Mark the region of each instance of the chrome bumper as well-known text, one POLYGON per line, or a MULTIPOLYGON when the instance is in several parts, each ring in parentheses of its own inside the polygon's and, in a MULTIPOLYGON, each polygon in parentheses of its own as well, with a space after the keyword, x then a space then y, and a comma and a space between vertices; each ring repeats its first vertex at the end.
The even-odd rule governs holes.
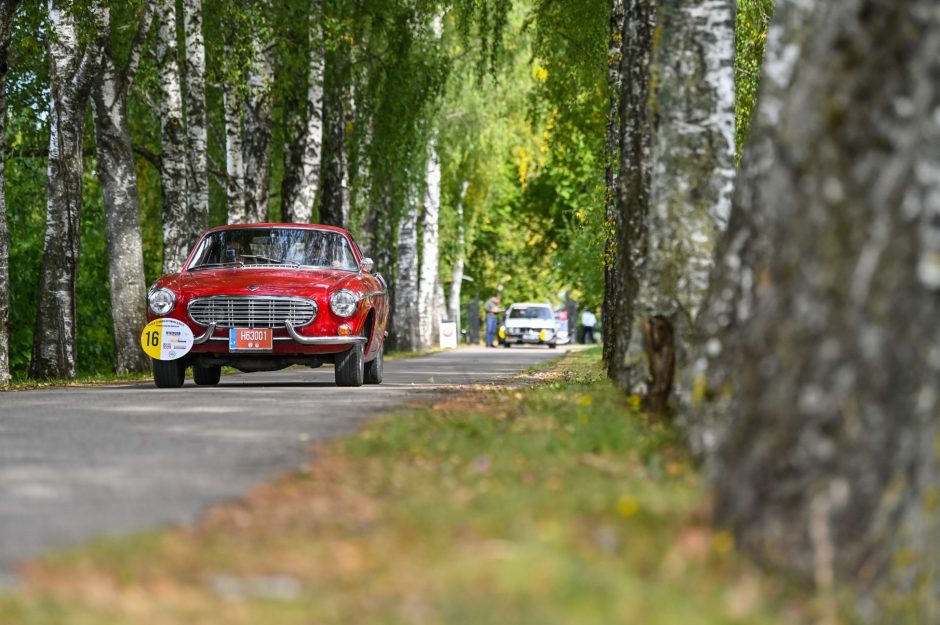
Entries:
POLYGON ((212 336, 216 328, 216 323, 210 323, 207 327, 206 331, 202 334, 198 336, 194 337, 193 344, 196 345, 204 343, 209 340, 212 336))
MULTIPOLYGON (((330 336, 306 337, 299 334, 289 322, 285 322, 285 329, 290 337, 275 337, 275 341, 291 340, 304 345, 341 345, 364 344, 367 342, 367 337, 357 336, 330 336)), ((201 335, 194 337, 193 344, 198 345, 210 340, 227 342, 230 340, 226 337, 212 337, 217 325, 212 322, 201 335)))
POLYGON ((300 335, 289 322, 285 322, 285 328, 289 336, 295 341, 301 344, 308 345, 335 345, 358 344, 365 344, 367 341, 367 337, 357 336, 335 336, 307 337, 300 335))

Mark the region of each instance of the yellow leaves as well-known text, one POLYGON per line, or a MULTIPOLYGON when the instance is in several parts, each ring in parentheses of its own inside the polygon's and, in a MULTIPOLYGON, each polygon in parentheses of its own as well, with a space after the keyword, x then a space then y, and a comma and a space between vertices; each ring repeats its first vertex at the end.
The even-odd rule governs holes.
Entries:
POLYGON ((592 405, 592 399, 590 395, 582 395, 578 400, 578 405, 582 406, 587 407, 592 405))
POLYGON ((631 408, 635 409, 639 409, 641 405, 642 401, 641 395, 633 394, 628 397, 628 404, 631 408))
POLYGON ((715 552, 720 555, 727 555, 734 549, 734 538, 730 531, 724 530, 714 534, 712 538, 712 546, 715 552))
POLYGON ((531 161, 531 159, 525 147, 521 146, 515 149, 515 157, 518 173, 518 179, 521 186, 525 187, 527 181, 529 165, 531 161))
POLYGON ((636 515, 639 510, 639 505, 635 497, 628 494, 623 494, 617 499, 616 509, 619 516, 626 518, 630 518, 636 515))
POLYGON ((531 73, 533 80, 539 83, 546 83, 548 76, 548 70, 536 63, 532 67, 531 73))

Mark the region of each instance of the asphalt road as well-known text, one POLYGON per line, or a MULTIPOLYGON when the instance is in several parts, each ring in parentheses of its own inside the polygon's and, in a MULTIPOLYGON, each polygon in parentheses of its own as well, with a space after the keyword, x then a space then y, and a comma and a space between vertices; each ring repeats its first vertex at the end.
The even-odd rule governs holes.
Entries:
POLYGON ((542 347, 518 347, 511 349, 468 349, 385 363, 384 384, 351 389, 334 387, 332 367, 226 376, 218 387, 196 387, 189 380, 182 389, 158 389, 147 383, 0 393, 0 580, 11 581, 16 562, 52 549, 106 534, 122 534, 195 519, 210 505, 239 496, 253 485, 303 464, 309 457, 309 445, 353 432, 366 420, 431 392, 446 392, 451 385, 495 382, 562 353, 542 347))

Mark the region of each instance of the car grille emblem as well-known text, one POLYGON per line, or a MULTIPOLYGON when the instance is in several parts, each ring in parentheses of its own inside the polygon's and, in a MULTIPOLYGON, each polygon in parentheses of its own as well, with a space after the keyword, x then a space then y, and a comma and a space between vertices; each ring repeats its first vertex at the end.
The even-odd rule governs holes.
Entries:
POLYGON ((260 289, 260 286, 258 285, 252 285, 247 287, 247 290, 254 292, 260 289))

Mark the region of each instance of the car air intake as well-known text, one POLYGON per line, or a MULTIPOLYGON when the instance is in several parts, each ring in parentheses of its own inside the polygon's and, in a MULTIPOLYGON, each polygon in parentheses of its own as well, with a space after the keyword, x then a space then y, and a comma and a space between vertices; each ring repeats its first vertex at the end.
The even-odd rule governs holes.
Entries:
POLYGON ((316 302, 305 298, 260 296, 215 296, 194 299, 188 304, 189 317, 198 324, 206 326, 214 322, 218 328, 240 327, 251 328, 273 328, 284 327, 285 321, 290 321, 291 325, 296 328, 309 324, 315 319, 318 309, 316 302))

